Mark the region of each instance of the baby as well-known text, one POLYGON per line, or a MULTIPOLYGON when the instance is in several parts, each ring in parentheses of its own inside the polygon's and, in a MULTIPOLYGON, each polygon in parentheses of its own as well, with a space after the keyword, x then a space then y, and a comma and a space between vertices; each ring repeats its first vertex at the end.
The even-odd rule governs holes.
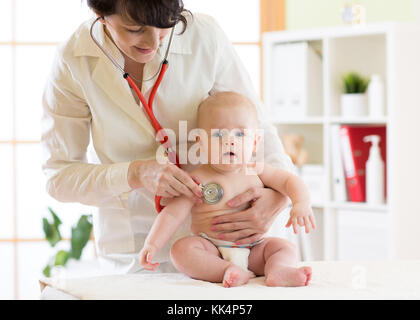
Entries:
POLYGON ((268 187, 287 195, 291 200, 293 205, 286 227, 292 226, 296 234, 298 226, 304 226, 308 233, 310 226, 315 229, 315 220, 311 208, 310 197, 306 187, 300 178, 293 174, 265 163, 259 173, 248 174, 247 168, 253 152, 256 152, 261 136, 247 134, 258 130, 257 112, 251 101, 243 95, 231 92, 222 92, 209 97, 199 105, 197 125, 202 131, 197 137, 201 153, 206 156, 208 161, 189 173, 198 178, 203 185, 211 182, 219 185, 223 190, 223 195, 220 201, 215 204, 204 201, 197 205, 195 200, 182 195, 171 199, 157 217, 147 237, 139 258, 144 269, 153 270, 160 264, 152 262, 157 253, 176 231, 189 214, 191 214, 191 236, 179 239, 171 248, 171 260, 175 267, 181 272, 193 278, 213 282, 222 282, 224 287, 232 287, 246 284, 252 275, 265 275, 265 281, 268 286, 303 286, 309 283, 313 271, 307 266, 297 268, 297 249, 293 244, 283 239, 272 237, 263 238, 258 241, 237 247, 235 243, 209 237, 212 232, 211 222, 214 217, 246 209, 249 205, 233 208, 227 206, 227 201, 252 187, 268 187), (231 132, 226 139, 219 139, 222 132, 231 132))

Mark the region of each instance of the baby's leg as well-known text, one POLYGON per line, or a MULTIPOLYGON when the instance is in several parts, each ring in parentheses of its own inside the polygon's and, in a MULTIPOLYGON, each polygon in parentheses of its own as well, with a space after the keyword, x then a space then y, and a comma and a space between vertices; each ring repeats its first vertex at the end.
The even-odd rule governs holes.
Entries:
POLYGON ((218 250, 210 241, 198 236, 190 236, 178 240, 171 248, 171 259, 175 267, 181 272, 195 279, 203 280, 211 282, 223 282, 224 287, 230 287, 242 285, 249 280, 249 272, 229 262, 222 259, 218 250))
POLYGON ((265 275, 266 279, 265 279, 267 286, 306 286, 309 282, 311 277, 312 271, 310 267, 303 267, 297 268, 298 257, 297 256, 298 251, 294 244, 286 240, 278 238, 269 238, 251 249, 249 260, 249 269, 257 275, 265 275))

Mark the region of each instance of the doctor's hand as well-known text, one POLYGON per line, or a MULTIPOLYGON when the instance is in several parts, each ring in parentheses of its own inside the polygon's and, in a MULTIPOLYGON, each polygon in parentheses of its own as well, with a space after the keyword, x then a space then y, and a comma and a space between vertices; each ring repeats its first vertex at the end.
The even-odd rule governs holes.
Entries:
POLYGON ((131 188, 136 189, 142 187, 147 189, 154 194, 166 198, 171 198, 179 196, 182 194, 186 196, 197 200, 203 196, 202 191, 187 172, 177 167, 176 165, 169 162, 161 165, 157 160, 136 160, 130 164, 128 172, 128 182, 131 188))
POLYGON ((288 202, 288 198, 282 194, 270 188, 258 187, 254 187, 228 201, 228 205, 232 207, 237 207, 243 205, 244 203, 251 202, 251 207, 242 211, 218 216, 212 220, 213 227, 210 229, 215 233, 211 236, 222 240, 233 241, 239 245, 254 242, 262 238, 264 234, 268 232, 278 213, 282 210, 287 207, 288 202))
POLYGON ((152 261, 154 257, 157 252, 157 248, 155 246, 151 245, 145 245, 141 251, 140 250, 139 259, 140 263, 145 269, 153 271, 161 264, 158 263, 152 263, 152 261))

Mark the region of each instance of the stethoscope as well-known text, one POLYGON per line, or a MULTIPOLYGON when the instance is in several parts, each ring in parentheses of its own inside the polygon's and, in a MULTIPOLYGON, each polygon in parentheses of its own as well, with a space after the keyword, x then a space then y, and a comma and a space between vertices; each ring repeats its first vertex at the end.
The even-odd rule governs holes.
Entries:
MULTIPOLYGON (((90 35, 95 44, 98 46, 108 59, 112 62, 114 66, 122 72, 124 78, 135 92, 148 115, 152 125, 157 133, 162 134, 164 138, 159 140, 165 148, 165 154, 171 162, 176 164, 181 170, 181 166, 177 154, 173 148, 164 130, 156 119, 153 112, 153 101, 158 88, 168 68, 168 61, 167 59, 170 47, 172 43, 174 30, 175 27, 172 28, 169 41, 165 55, 160 65, 160 68, 152 78, 142 81, 148 81, 154 78, 159 73, 158 77, 152 89, 148 103, 146 100, 132 78, 103 47, 95 38, 93 34, 93 26, 101 19, 105 18, 102 16, 96 19, 92 24, 90 28, 90 35)), ((193 179, 199 186, 203 193, 204 201, 209 204, 216 204, 223 198, 223 189, 219 184, 212 182, 203 185, 194 179, 193 179)), ((160 203, 162 197, 155 195, 155 207, 158 213, 164 208, 160 203)))

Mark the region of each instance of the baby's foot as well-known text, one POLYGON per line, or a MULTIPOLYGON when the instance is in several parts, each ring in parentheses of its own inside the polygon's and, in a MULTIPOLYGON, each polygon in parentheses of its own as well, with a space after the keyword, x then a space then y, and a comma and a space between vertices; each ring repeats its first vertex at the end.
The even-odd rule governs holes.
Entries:
POLYGON ((223 286, 227 288, 232 287, 239 286, 243 284, 247 283, 250 277, 250 273, 247 271, 235 265, 232 265, 225 270, 223 281, 223 286))
POLYGON ((310 280, 312 275, 312 271, 311 267, 306 266, 298 268, 283 266, 271 272, 266 276, 266 282, 267 286, 297 287, 300 286, 307 286, 310 280))

